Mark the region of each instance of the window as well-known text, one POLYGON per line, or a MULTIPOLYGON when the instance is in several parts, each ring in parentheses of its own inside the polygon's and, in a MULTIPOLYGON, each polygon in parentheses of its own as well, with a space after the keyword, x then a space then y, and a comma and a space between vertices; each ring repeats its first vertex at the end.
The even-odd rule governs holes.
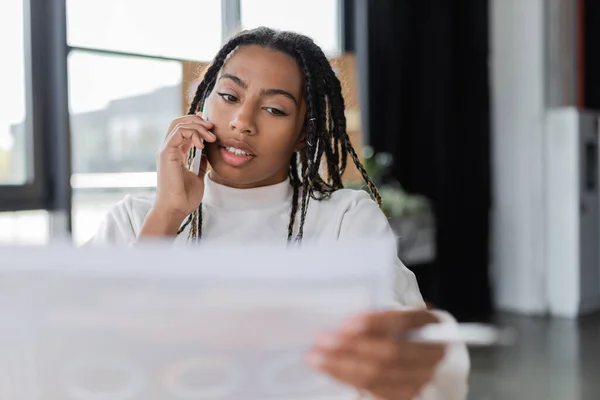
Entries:
POLYGON ((49 237, 49 216, 47 211, 43 210, 35 210, 31 211, 11 212, 0 212, 0 245, 14 244, 21 245, 43 245, 48 243, 49 237))
POLYGON ((241 24, 244 30, 263 26, 267 26, 272 28, 293 31, 310 36, 323 50, 327 56, 338 56, 341 52, 341 45, 339 0, 312 0, 292 1, 270 0, 241 0, 241 24))
POLYGON ((221 44, 221 0, 179 0, 159 1, 137 0, 67 0, 68 42, 70 46, 99 49, 191 60, 210 60, 218 50, 221 44))
POLYGON ((182 67, 180 62, 147 59, 143 58, 92 54, 73 50, 69 58, 69 91, 71 122, 72 168, 74 173, 106 173, 155 171, 156 153, 171 121, 182 113, 182 67))
POLYGON ((73 232, 76 243, 82 243, 91 237, 109 208, 128 193, 151 194, 155 186, 156 154, 172 120, 182 114, 182 66, 180 62, 149 59, 131 56, 120 56, 92 54, 74 50, 69 56, 69 92, 71 121, 73 209, 73 232))
POLYGON ((4 62, 0 76, 0 125, 0 185, 17 185, 24 184, 28 177, 27 154, 28 139, 26 130, 24 129, 25 107, 25 98, 23 18, 23 0, 5 0, 0 3, 0 24, 2 35, 0 35, 0 46, 2 50, 4 62))

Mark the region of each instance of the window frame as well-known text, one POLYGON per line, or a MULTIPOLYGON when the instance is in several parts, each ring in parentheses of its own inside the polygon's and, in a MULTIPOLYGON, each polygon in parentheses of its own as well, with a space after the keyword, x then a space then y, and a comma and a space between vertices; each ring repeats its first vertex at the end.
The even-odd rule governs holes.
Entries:
POLYGON ((23 32, 25 80, 25 116, 24 120, 26 140, 27 179, 25 183, 13 185, 0 184, 0 212, 9 211, 22 211, 46 208, 46 191, 45 182, 47 181, 42 159, 44 151, 42 141, 33 136, 40 131, 32 129, 35 125, 34 104, 34 74, 33 49, 36 45, 36 34, 39 34, 39 29, 34 28, 34 20, 31 16, 38 5, 34 0, 23 0, 23 32))

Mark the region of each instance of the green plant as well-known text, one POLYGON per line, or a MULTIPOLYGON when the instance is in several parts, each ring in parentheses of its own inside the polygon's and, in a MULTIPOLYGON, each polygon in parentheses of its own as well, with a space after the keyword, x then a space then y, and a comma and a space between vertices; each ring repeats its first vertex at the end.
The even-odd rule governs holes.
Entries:
MULTIPOLYGON (((390 153, 382 152, 377 153, 370 147, 365 147, 363 151, 363 164, 367 172, 379 189, 383 200, 382 210, 388 218, 396 218, 414 216, 429 215, 431 212, 431 203, 425 196, 410 194, 405 191, 397 180, 390 178, 389 170, 393 164, 393 157, 390 153)), ((364 187, 358 187, 349 183, 347 186, 356 188, 365 189, 364 187)))

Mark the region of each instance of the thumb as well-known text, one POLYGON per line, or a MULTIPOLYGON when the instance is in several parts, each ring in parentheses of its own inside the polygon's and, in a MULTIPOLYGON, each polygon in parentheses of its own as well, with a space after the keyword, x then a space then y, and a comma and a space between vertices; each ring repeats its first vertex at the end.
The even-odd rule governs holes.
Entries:
POLYGON ((208 168, 208 160, 205 154, 202 154, 200 164, 198 176, 199 178, 204 179, 205 176, 208 168))

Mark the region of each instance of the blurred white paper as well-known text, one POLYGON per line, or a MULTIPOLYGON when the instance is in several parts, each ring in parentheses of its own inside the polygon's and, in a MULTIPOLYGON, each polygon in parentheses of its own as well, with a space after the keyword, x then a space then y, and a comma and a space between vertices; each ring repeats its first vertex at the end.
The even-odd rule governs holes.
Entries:
POLYGON ((305 367, 303 358, 317 334, 337 328, 348 318, 362 311, 383 307, 392 301, 393 259, 377 244, 362 243, 358 246, 303 247, 299 249, 284 249, 272 247, 221 247, 179 248, 158 246, 138 249, 95 248, 77 249, 63 247, 41 248, 0 248, 0 399, 38 400, 287 399, 333 399, 352 398, 352 391, 305 367))

